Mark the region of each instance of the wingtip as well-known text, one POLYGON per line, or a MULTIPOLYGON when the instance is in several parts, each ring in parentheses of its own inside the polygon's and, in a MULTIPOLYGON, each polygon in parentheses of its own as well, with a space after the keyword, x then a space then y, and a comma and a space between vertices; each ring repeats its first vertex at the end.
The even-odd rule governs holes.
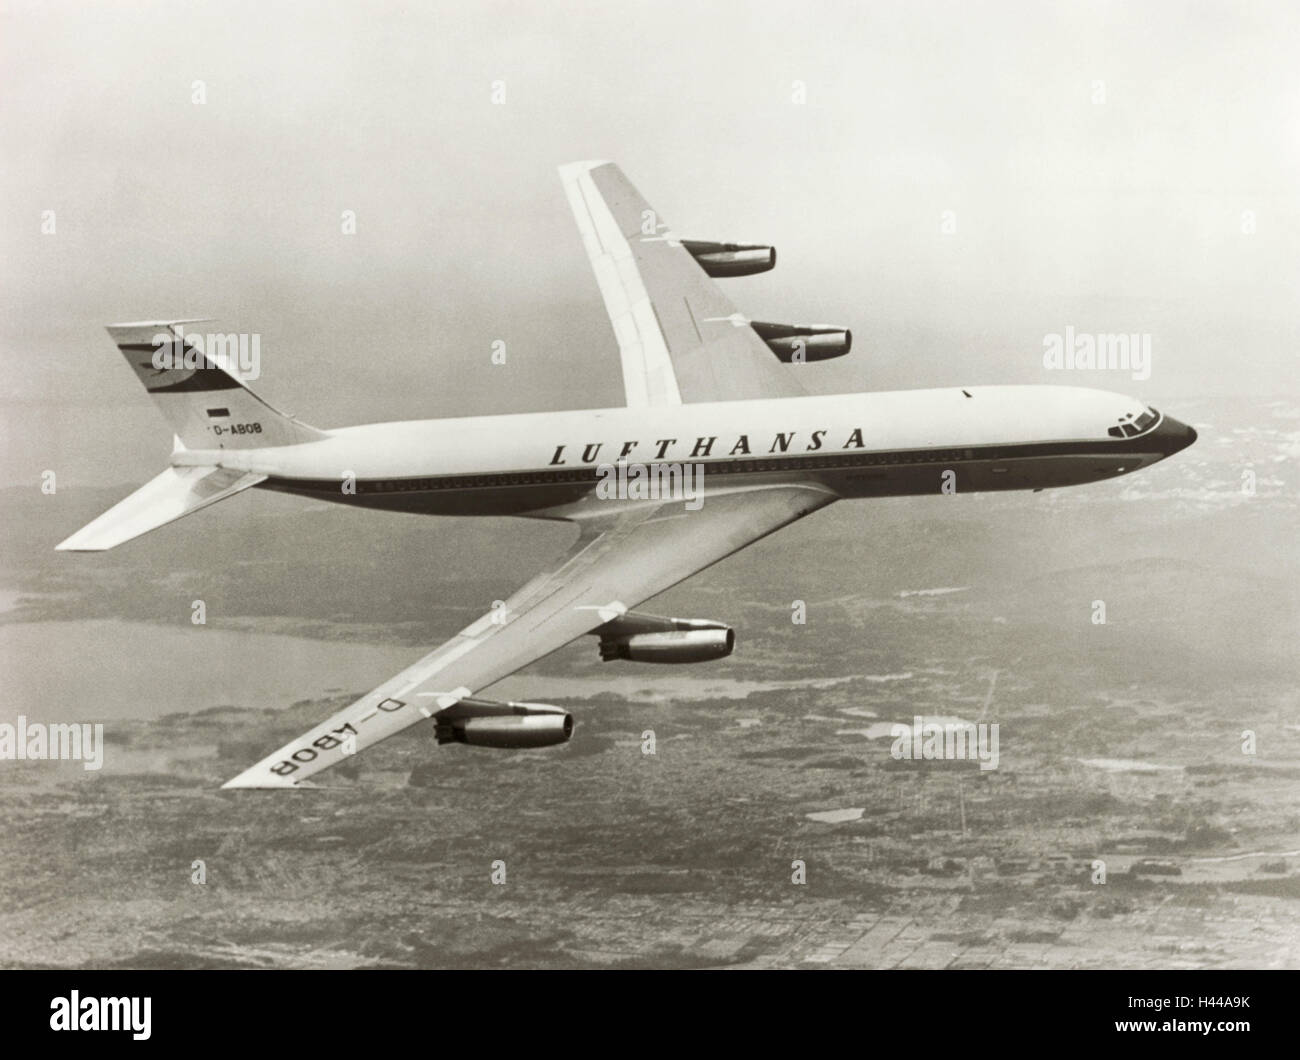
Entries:
POLYGON ((246 788, 255 788, 288 786, 273 778, 268 781, 261 771, 255 767, 244 771, 221 785, 222 790, 246 788))
POLYGON ((610 164, 608 159, 591 159, 589 160, 579 160, 563 164, 556 168, 563 178, 567 178, 587 172, 604 165, 610 164))
POLYGON ((54 550, 64 552, 86 552, 105 551, 106 549, 102 546, 88 545, 77 540, 81 537, 81 532, 79 531, 54 546, 54 550))
POLYGON ((307 787, 313 786, 305 782, 283 781, 254 775, 254 770, 249 770, 221 784, 221 790, 242 789, 277 790, 307 787))

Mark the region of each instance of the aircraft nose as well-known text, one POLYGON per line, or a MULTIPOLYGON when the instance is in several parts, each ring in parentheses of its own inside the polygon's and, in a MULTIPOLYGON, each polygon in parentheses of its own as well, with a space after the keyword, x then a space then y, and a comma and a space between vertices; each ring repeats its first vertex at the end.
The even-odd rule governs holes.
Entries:
POLYGON ((1151 436, 1153 447, 1167 457, 1188 447, 1197 440, 1197 432, 1191 427, 1169 416, 1165 416, 1161 423, 1151 436))

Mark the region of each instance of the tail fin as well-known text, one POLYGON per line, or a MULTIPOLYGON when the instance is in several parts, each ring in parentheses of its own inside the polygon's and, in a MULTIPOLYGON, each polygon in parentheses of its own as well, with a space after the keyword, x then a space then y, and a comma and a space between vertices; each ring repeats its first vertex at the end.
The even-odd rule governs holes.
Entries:
POLYGON ((107 330, 171 426, 182 446, 191 449, 248 449, 298 444, 326 438, 326 434, 277 410, 256 395, 222 364, 222 351, 204 350, 202 343, 176 327, 193 321, 147 321, 109 325, 107 330))
POLYGON ((99 551, 109 549, 257 484, 265 479, 265 475, 209 466, 171 467, 59 544, 55 549, 66 551, 99 551))
MULTIPOLYGON (((228 351, 204 350, 201 341, 185 336, 178 326, 196 321, 158 321, 108 325, 108 332, 172 427, 179 448, 203 450, 266 448, 321 440, 329 436, 271 407, 252 392, 228 366, 228 351)), ((267 476, 217 466, 217 458, 204 458, 196 465, 171 467, 55 547, 65 551, 97 551, 109 549, 262 482, 267 476)))

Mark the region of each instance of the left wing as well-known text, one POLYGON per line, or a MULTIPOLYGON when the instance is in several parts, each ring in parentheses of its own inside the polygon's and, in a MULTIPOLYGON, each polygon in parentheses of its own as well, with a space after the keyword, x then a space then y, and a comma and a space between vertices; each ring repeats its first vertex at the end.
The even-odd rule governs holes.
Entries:
POLYGON ((782 365, 736 307, 616 165, 606 161, 585 161, 560 166, 561 179, 619 346, 627 407, 648 407, 731 400, 804 396, 794 371, 782 365))
POLYGON ((484 616, 437 649, 351 705, 226 783, 223 787, 290 788, 344 758, 460 702, 712 564, 836 499, 834 493, 814 484, 789 484, 710 492, 700 510, 686 511, 680 501, 642 506, 581 522, 580 538, 555 567, 536 576, 493 613, 484 616))

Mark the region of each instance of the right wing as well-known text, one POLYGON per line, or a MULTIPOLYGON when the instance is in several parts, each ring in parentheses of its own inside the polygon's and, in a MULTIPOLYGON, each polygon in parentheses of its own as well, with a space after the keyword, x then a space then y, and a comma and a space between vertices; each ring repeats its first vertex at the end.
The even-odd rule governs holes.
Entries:
POLYGON ((583 161, 560 167, 561 179, 607 309, 620 350, 627 407, 638 407, 805 395, 791 370, 783 365, 615 164, 601 161, 583 161))
POLYGON ((226 783, 224 787, 289 788, 346 757, 482 691, 486 687, 602 625, 693 574, 836 499, 834 493, 815 485, 788 484, 710 492, 699 511, 684 510, 680 501, 643 505, 582 522, 580 538, 556 566, 536 576, 498 609, 476 621, 446 643, 359 700, 226 783))

